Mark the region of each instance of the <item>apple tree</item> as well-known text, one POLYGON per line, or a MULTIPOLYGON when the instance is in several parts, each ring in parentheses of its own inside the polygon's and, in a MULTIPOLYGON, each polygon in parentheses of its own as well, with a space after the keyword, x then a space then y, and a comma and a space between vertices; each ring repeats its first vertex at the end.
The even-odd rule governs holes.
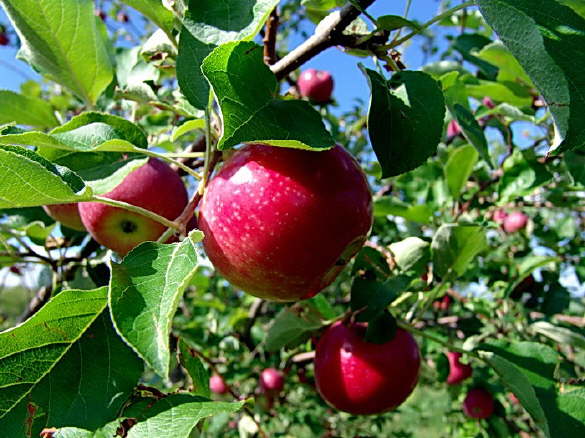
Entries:
POLYGON ((0 89, 0 436, 4 437, 84 438, 295 437, 556 437, 585 436, 585 229, 585 8, 581 0, 493 0, 401 2, 402 14, 388 15, 382 0, 0 0, 6 22, 0 24, 1 64, 20 69, 6 53, 13 49, 39 79, 22 81, 19 91, 0 89), (335 96, 354 85, 333 62, 325 71, 306 65, 326 52, 350 64, 370 93, 351 103, 335 96), (416 18, 416 9, 430 6, 438 9, 427 21, 416 18))

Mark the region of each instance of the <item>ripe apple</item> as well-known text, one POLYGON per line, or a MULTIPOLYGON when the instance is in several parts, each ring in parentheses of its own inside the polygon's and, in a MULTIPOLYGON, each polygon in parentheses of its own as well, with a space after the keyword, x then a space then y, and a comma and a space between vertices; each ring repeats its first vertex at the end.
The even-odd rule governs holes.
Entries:
POLYGON ((505 232, 510 233, 516 232, 524 228, 528 221, 528 216, 522 212, 516 211, 507 215, 503 223, 503 228, 505 232))
POLYGON ((284 376, 282 372, 274 368, 267 368, 262 371, 260 375, 260 385, 264 392, 269 392, 275 394, 280 392, 284 387, 284 376))
POLYGON ((493 212, 492 216, 492 220, 498 224, 502 225, 507 217, 508 215, 505 210, 499 209, 498 209, 493 212))
POLYGON ((308 69, 301 73, 297 82, 300 93, 303 97, 306 97, 315 102, 322 103, 330 101, 333 88, 334 85, 332 76, 329 72, 313 69, 308 69))
POLYGON ((482 419, 490 417, 493 413, 495 408, 494 404, 494 400, 491 394, 486 390, 482 388, 474 388, 469 391, 466 396, 463 403, 463 410, 466 415, 471 418, 482 419))
POLYGON ((460 361, 462 354, 458 352, 447 352, 446 355, 449 363, 450 369, 449 374, 447 378, 446 383, 450 385, 454 385, 459 383, 468 378, 472 375, 472 367, 467 364, 462 364, 460 361))
POLYGON ((43 206, 44 211, 51 217, 62 224, 72 229, 80 231, 86 231, 81 219, 77 203, 69 203, 67 204, 55 204, 43 206))
MULTIPOLYGON (((188 202, 188 195, 181 178, 165 163, 156 159, 149 159, 147 163, 127 175, 122 182, 111 191, 103 195, 108 198, 129 203, 149 210, 168 219, 173 220, 179 216, 188 202)), ((166 230, 165 226, 141 215, 130 211, 96 202, 79 203, 79 211, 84 226, 99 243, 123 255, 142 242, 155 240, 166 230)))
POLYGON ((209 385, 210 389, 213 393, 220 394, 226 394, 228 391, 228 387, 225 382, 223 378, 219 375, 218 374, 214 374, 210 377, 209 381, 209 385))
POLYGON ((357 162, 340 146, 321 152, 267 146, 262 144, 250 144, 234 153, 210 182, 202 200, 199 216, 199 227, 205 236, 203 242, 206 252, 216 269, 232 284, 253 295, 273 301, 293 301, 312 297, 332 282, 364 243, 372 223, 372 200, 365 176, 357 162))
POLYGON ((338 322, 328 328, 319 341, 315 354, 315 379, 318 392, 328 403, 337 409, 353 414, 360 415, 378 414, 395 408, 406 400, 415 388, 418 379, 421 356, 416 342, 408 332, 398 328, 393 339, 383 344, 374 344, 364 340, 366 324, 346 324, 338 322))

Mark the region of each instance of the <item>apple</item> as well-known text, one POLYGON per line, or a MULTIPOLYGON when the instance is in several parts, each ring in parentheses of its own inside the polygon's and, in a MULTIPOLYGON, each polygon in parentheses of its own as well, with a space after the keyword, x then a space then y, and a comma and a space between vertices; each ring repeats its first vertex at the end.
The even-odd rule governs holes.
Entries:
POLYGON ((451 139, 461 134, 461 130, 460 126, 456 120, 452 120, 448 123, 447 128, 447 136, 450 140, 451 139))
POLYGON ((499 209, 498 209, 493 212, 492 216, 492 220, 498 224, 502 225, 508 215, 505 210, 499 209))
MULTIPOLYGON (((128 174, 120 184, 103 196, 112 199, 125 202, 151 211, 170 220, 174 220, 180 215, 187 204, 188 198, 187 192, 181 178, 165 163, 157 159, 149 159, 147 163, 128 174)), ((156 240, 167 230, 165 226, 142 215, 127 210, 97 202, 79 203, 79 211, 83 224, 97 242, 123 255, 142 242, 156 240)))
POLYGON ((308 98, 313 101, 320 103, 322 103, 330 101, 333 88, 334 85, 332 76, 329 72, 313 69, 307 69, 300 74, 297 84, 301 95, 308 98))
POLYGON ((522 212, 516 211, 507 215, 502 225, 505 232, 510 233, 516 232, 522 229, 527 225, 528 221, 528 216, 522 212))
POLYGON ((272 301, 293 301, 312 297, 332 282, 365 242, 372 223, 372 199, 365 176, 354 158, 340 146, 321 152, 267 146, 262 144, 250 144, 234 153, 210 182, 203 197, 199 214, 199 228, 205 235, 203 242, 206 253, 217 270, 235 286, 255 296, 272 301))
POLYGON ((469 391, 466 396, 463 403, 463 410, 466 415, 471 418, 482 419, 490 417, 493 413, 495 408, 494 404, 494 400, 491 394, 486 390, 482 388, 474 388, 469 391))
POLYGON ((437 299, 433 302, 433 308, 438 311, 447 311, 453 301, 453 300, 450 295, 447 294, 442 297, 437 299))
POLYGON ((454 385, 459 383, 468 378, 472 375, 472 367, 467 364, 462 364, 460 361, 462 354, 458 352, 447 352, 446 355, 449 363, 450 369, 449 374, 447 378, 446 383, 450 385, 454 385))
POLYGON ((67 204, 55 204, 43 206, 44 211, 51 217, 62 224, 69 228, 80 231, 86 231, 81 219, 77 203, 69 203, 67 204))
POLYGON ((209 381, 209 385, 210 389, 213 393, 220 394, 226 394, 228 391, 228 387, 225 382, 223 378, 219 375, 218 374, 214 374, 210 377, 209 381))
POLYGON ((284 387, 284 376, 282 372, 274 368, 266 368, 261 372, 259 381, 261 387, 264 392, 269 392, 273 394, 279 393, 284 387))
POLYGON ((406 400, 415 388, 418 378, 421 359, 419 349, 413 337, 403 329, 397 329, 394 339, 382 344, 376 344, 365 341, 366 324, 360 323, 348 324, 336 322, 326 330, 320 339, 315 352, 315 378, 317 389, 324 400, 337 409, 356 415, 366 415, 382 413, 394 409, 406 400))
POLYGON ((0 46, 6 46, 10 44, 10 40, 6 32, 0 32, 0 46))
POLYGON ((494 109, 496 106, 492 99, 489 97, 487 96, 482 99, 482 103, 486 108, 490 109, 494 109))

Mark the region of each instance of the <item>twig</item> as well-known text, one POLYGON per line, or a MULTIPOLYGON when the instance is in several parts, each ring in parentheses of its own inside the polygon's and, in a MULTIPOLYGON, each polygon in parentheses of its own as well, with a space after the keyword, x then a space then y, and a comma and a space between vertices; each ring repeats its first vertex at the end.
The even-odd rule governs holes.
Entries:
POLYGON ((279 17, 277 7, 275 7, 272 11, 267 21, 265 34, 263 39, 264 47, 264 62, 268 65, 272 65, 277 61, 276 48, 276 44, 277 34, 279 23, 279 17))
MULTIPOLYGON (((320 25, 315 33, 303 43, 293 50, 271 67, 272 72, 276 75, 279 80, 298 68, 304 63, 326 49, 336 45, 343 39, 343 30, 360 15, 361 11, 353 5, 347 5, 334 15, 329 15, 327 23, 320 25)), ((363 10, 370 6, 375 0, 359 0, 357 5, 363 10)))
POLYGON ((313 361, 315 357, 315 351, 309 351, 311 352, 306 352, 297 354, 293 356, 292 355, 291 362, 296 363, 301 363, 313 361))
POLYGON ((250 307, 248 314, 248 318, 240 336, 239 339, 250 351, 254 350, 255 346, 252 339, 251 334, 251 330, 257 318, 261 313, 261 308, 264 303, 264 299, 256 298, 250 307))
POLYGON ((28 306, 26 310, 19 319, 20 323, 26 320, 32 316, 44 306, 49 300, 51 296, 51 288, 46 286, 42 286, 39 290, 35 296, 31 301, 28 306))

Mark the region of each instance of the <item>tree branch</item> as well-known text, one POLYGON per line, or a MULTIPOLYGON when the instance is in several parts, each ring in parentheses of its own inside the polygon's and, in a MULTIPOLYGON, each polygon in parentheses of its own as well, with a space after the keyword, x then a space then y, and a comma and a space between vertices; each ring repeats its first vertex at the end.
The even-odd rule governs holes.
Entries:
POLYGON ((271 67, 272 72, 276 75, 279 80, 298 68, 304 63, 326 49, 336 45, 343 40, 343 30, 361 14, 361 10, 363 10, 370 6, 375 0, 357 0, 359 8, 349 4, 344 7, 339 11, 329 15, 326 19, 327 21, 321 23, 312 36, 299 46, 293 50, 271 67))
POLYGON ((267 21, 266 25, 266 29, 263 41, 264 45, 264 61, 268 66, 273 64, 277 61, 276 48, 276 42, 277 34, 279 23, 279 17, 278 12, 276 6, 272 11, 267 21))

